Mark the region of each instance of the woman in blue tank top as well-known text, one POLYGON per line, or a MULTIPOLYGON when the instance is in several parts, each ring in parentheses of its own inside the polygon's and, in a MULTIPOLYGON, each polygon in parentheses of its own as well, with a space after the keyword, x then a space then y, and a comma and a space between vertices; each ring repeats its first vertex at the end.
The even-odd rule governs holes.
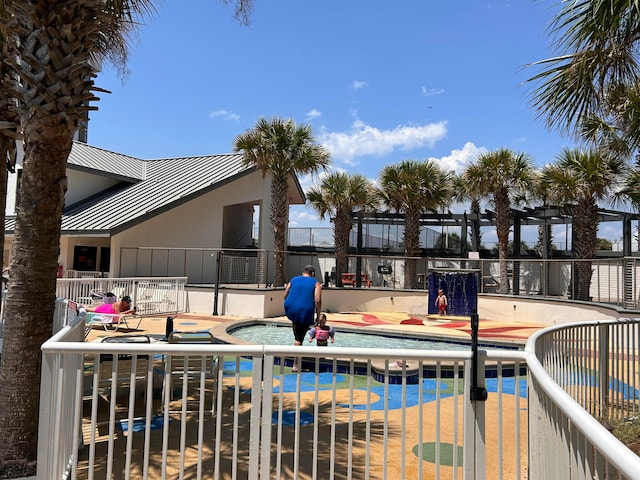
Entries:
MULTIPOLYGON (((321 310, 321 284, 315 277, 315 268, 311 265, 307 265, 300 276, 293 277, 285 287, 284 300, 284 309, 286 315, 292 322, 294 337, 294 345, 298 346, 302 345, 307 332, 310 326, 316 322, 319 318, 321 310)), ((293 367, 293 371, 297 371, 297 358, 294 358, 293 367)))

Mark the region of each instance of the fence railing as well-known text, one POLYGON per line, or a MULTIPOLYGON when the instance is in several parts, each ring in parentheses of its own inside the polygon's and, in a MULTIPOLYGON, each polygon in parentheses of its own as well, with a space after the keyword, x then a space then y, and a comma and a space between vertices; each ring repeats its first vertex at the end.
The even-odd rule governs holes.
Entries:
MULTIPOLYGON (((630 309, 640 309, 640 257, 581 260, 508 259, 505 263, 506 276, 501 278, 500 261, 496 259, 468 259, 420 257, 416 258, 388 255, 360 256, 350 255, 346 273, 354 274, 358 271, 368 279, 368 283, 354 286, 393 289, 428 289, 429 271, 440 269, 476 269, 479 273, 479 293, 503 293, 514 295, 560 298, 598 302, 630 309), (588 288, 582 288, 579 273, 584 268, 592 272, 588 288), (410 278, 406 275, 408 262, 413 262, 416 277, 410 278)), ((127 248, 121 257, 127 259, 121 266, 125 275, 137 276, 148 275, 163 275, 167 272, 175 276, 186 277, 189 284, 212 284, 259 287, 272 285, 274 268, 273 252, 261 250, 169 249, 143 249, 127 248)), ((326 287, 338 286, 335 258, 332 254, 287 252, 285 266, 285 280, 299 274, 307 263, 316 265, 316 276, 324 282, 326 287)))
POLYGON ((640 365, 638 361, 640 333, 638 320, 621 319, 614 321, 605 321, 554 328, 538 340, 539 360, 550 377, 574 400, 595 417, 608 420, 620 420, 637 416, 640 412, 640 365))
MULTIPOLYGON (((289 478, 463 478, 467 479, 636 478, 640 461, 573 400, 548 374, 550 364, 557 365, 557 373, 575 377, 573 371, 546 359, 547 340, 557 329, 547 329, 532 337, 525 351, 481 350, 477 385, 489 390, 488 402, 470 401, 472 359, 470 350, 446 351, 304 347, 304 373, 291 373, 292 358, 301 354, 300 348, 256 345, 83 343, 83 315, 79 315, 43 346, 43 370, 38 479, 89 477, 124 478, 220 478, 289 478), (183 366, 195 365, 190 373, 183 366)), ((615 385, 623 380, 613 368, 609 373, 609 382, 615 385)), ((560 352, 565 342, 551 342, 551 348, 560 352)), ((616 349, 618 344, 601 342, 600 347, 616 349)), ((587 391, 592 385, 573 381, 587 391)), ((609 349, 609 359, 620 353, 609 349)), ((578 328, 574 340, 582 338, 578 328)))
POLYGON ((534 334, 527 343, 527 364, 529 368, 529 478, 636 479, 640 470, 640 458, 609 433, 599 421, 605 419, 626 419, 637 416, 640 398, 638 372, 638 320, 590 322, 575 325, 550 327, 534 334))
POLYGON ((90 278, 57 278, 57 285, 56 294, 58 298, 69 299, 87 307, 91 307, 101 304, 103 296, 107 293, 112 293, 118 298, 127 295, 131 297, 133 306, 136 306, 138 314, 145 315, 160 314, 185 311, 186 303, 186 297, 185 286, 188 278, 182 277, 90 278))

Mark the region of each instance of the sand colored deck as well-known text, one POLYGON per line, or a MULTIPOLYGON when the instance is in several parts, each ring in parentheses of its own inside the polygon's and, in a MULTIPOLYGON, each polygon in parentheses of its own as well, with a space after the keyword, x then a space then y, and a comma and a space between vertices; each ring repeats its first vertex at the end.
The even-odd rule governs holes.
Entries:
MULTIPOLYGON (((387 434, 399 440, 390 443, 389 451, 383 452, 376 439, 383 435, 384 410, 380 409, 381 399, 379 391, 367 400, 364 390, 355 390, 354 405, 362 405, 362 409, 353 412, 353 418, 348 418, 348 409, 338 410, 335 424, 336 435, 345 437, 350 424, 354 427, 354 443, 350 445, 339 445, 333 453, 335 478, 346 478, 347 454, 351 452, 354 466, 353 478, 365 478, 364 466, 365 416, 370 415, 371 454, 369 476, 373 479, 399 479, 403 476, 398 462, 393 460, 405 456, 404 478, 418 478, 418 449, 422 445, 422 478, 428 479, 435 478, 434 447, 437 437, 441 443, 439 474, 441 478, 453 478, 453 457, 451 444, 462 445, 462 397, 443 398, 436 412, 436 402, 425 403, 421 413, 418 406, 409 407, 404 417, 399 409, 389 408, 387 434), (456 413, 459 418, 459 432, 451 431, 451 418, 456 413), (435 420, 438 415, 442 418, 441 430, 437 433, 435 420), (373 406, 368 413, 364 407, 368 403, 373 406), (381 463, 386 454, 388 461, 386 466, 381 463)), ((470 320, 458 317, 411 316, 406 314, 377 312, 357 313, 327 313, 329 323, 339 331, 341 325, 365 329, 373 327, 378 330, 422 332, 430 335, 454 338, 470 338, 470 320)), ((502 396, 502 413, 498 413, 497 396, 490 394, 485 406, 487 417, 488 479, 498 478, 498 471, 492 471, 492 465, 496 465, 498 425, 502 425, 505 463, 504 478, 515 478, 514 461, 516 440, 514 436, 516 416, 525 439, 527 420, 527 398, 520 397, 519 405, 515 405, 515 395, 502 396)), ((308 472, 312 470, 313 424, 317 422, 320 432, 318 469, 328 471, 330 463, 331 414, 331 390, 320 390, 319 394, 321 409, 316 420, 300 427, 301 470, 308 472)), ((524 343, 529 335, 543 325, 481 320, 479 338, 524 343)), ((174 317, 175 330, 196 330, 209 329, 219 324, 242 320, 236 317, 192 314, 181 314, 174 317)), ((92 329, 86 341, 94 341, 105 335, 121 335, 129 333, 164 335, 166 317, 143 318, 139 330, 132 332, 110 332, 97 328, 92 329)), ((285 425, 282 446, 284 454, 281 459, 283 467, 280 478, 293 478, 291 467, 293 463, 293 426, 285 425)), ((238 444, 248 446, 250 406, 247 402, 240 414, 240 426, 236 432, 238 444)), ((224 441, 232 441, 233 424, 232 411, 226 411, 223 420, 224 441)), ((301 409, 313 417, 314 392, 306 392, 301 395, 301 409)), ((231 370, 229 377, 225 377, 224 398, 232 395, 236 385, 231 370)), ((313 382, 316 374, 309 372, 295 374, 287 367, 285 376, 302 375, 303 381, 313 382)), ((116 447, 122 449, 126 443, 127 432, 117 430, 116 447)), ((189 438, 186 445, 195 445, 196 428, 191 420, 188 426, 189 438)), ((349 404, 349 389, 338 389, 338 402, 349 404)), ((205 451, 205 478, 212 478, 213 467, 205 451)), ((177 460, 169 459, 169 479, 178 474, 177 460)), ((231 472, 230 458, 223 453, 221 472, 231 472)), ((161 440, 162 428, 152 431, 152 444, 158 445, 161 440)), ((294 410, 295 396, 285 396, 285 409, 294 410)), ((179 421, 171 422, 170 437, 179 436, 179 421)), ((106 455, 106 437, 98 446, 97 455, 106 455)), ((250 377, 242 377, 239 386, 244 389, 250 387, 250 377)), ((239 465, 238 478, 246 478, 246 465, 239 465)), ((86 478, 86 461, 81 463, 79 478, 86 478)), ((151 462, 152 478, 158 473, 156 460, 151 462)), ((213 418, 209 415, 205 421, 212 424, 204 429, 213 432, 213 418)), ((212 440, 205 445, 210 457, 214 446, 212 440)), ((526 447, 521 452, 521 463, 526 466, 526 447)), ((455 388, 452 380, 443 380, 447 388, 455 388)), ((134 463, 143 464, 139 451, 134 463)), ((171 441, 170 447, 176 450, 178 439, 171 441)), ((195 478, 194 471, 189 471, 184 478, 195 478)), ((460 465, 462 461, 460 450, 455 461, 460 465)), ((157 399, 154 403, 154 411, 161 411, 161 404, 155 405, 157 399)), ((457 477, 462 479, 462 469, 458 468, 457 477)), ((187 456, 197 454, 192 449, 187 451, 187 456)), ((400 395, 395 389, 388 397, 400 395)), ((305 479, 312 478, 306 474, 298 478, 305 479)), ((134 476, 140 476, 142 472, 136 471, 134 476)), ((231 478, 229 473, 221 478, 231 478)), ((273 439, 277 435, 274 426, 273 439)), ((526 470, 520 476, 526 478, 526 470)))
MULTIPOLYGON (((445 337, 470 338, 471 330, 469 319, 451 316, 433 316, 429 315, 419 316, 400 313, 372 312, 361 313, 357 312, 350 313, 327 313, 328 323, 339 329, 340 325, 365 328, 372 327, 394 331, 410 331, 445 337)), ((479 338, 487 340, 503 340, 524 343, 531 334, 545 326, 541 324, 518 322, 509 322, 480 319, 479 338)), ((196 330, 209 329, 219 324, 242 320, 243 318, 228 316, 218 316, 190 313, 182 313, 174 317, 174 330, 196 330)), ((129 333, 150 334, 157 335, 165 333, 165 327, 166 317, 143 318, 138 329, 129 332, 121 327, 118 332, 106 331, 99 327, 91 329, 86 341, 92 341, 103 336, 118 335, 129 333)), ((286 320, 286 316, 278 318, 286 320)), ((135 325, 138 322, 130 322, 135 325)))

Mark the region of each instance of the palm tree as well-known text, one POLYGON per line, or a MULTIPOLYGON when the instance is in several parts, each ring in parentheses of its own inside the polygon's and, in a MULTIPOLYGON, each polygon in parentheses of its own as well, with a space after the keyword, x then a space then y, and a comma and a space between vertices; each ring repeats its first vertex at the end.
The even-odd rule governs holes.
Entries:
POLYGON ((453 197, 453 174, 442 169, 434 160, 420 161, 405 160, 397 164, 385 166, 379 176, 381 200, 391 209, 404 214, 404 234, 405 256, 410 257, 407 261, 405 272, 405 285, 412 288, 417 280, 416 269, 416 258, 410 258, 420 255, 420 221, 422 213, 429 211, 435 212, 439 209, 449 205, 453 197))
POLYGON ((637 49, 640 36, 640 3, 626 0, 561 2, 562 6, 551 25, 551 32, 557 39, 556 44, 557 56, 534 63, 530 66, 541 70, 527 81, 538 85, 533 92, 533 105, 546 120, 547 126, 577 133, 581 124, 592 115, 602 118, 607 116, 607 99, 619 85, 638 85, 640 71, 637 59, 637 49))
POLYGON ((480 218, 480 201, 482 197, 482 192, 474 191, 475 184, 467 182, 462 175, 455 175, 453 178, 453 185, 454 197, 457 202, 462 203, 470 202, 470 210, 473 217, 471 225, 471 247, 477 251, 481 243, 480 218))
MULTIPOLYGON (((152 0, 70 1, 29 1, 6 0, 0 3, 0 36, 2 75, 0 102, 9 102, 16 119, 0 118, 18 125, 0 123, 1 128, 22 136, 24 143, 24 159, 15 225, 11 265, 11 279, 6 300, 4 340, 0 373, 0 438, 4 439, 0 453, 0 475, 20 476, 34 473, 36 460, 42 343, 51 336, 53 319, 61 218, 66 188, 66 164, 75 133, 86 120, 91 102, 98 100, 93 93, 100 90, 94 86, 95 66, 104 60, 120 67, 126 65, 129 36, 139 23, 139 18, 152 13, 152 0)), ((244 0, 245 9, 251 0, 244 0)))
MULTIPOLYGON (((0 162, 0 225, 4 225, 6 205, 6 197, 8 172, 14 173, 17 157, 17 141, 21 139, 21 135, 18 130, 19 124, 19 118, 13 106, 13 96, 7 91, 0 89, 0 158, 7 164, 5 169, 0 162)), ((10 78, 4 79, 11 76, 11 70, 0 61, 0 79, 2 79, 2 83, 9 82, 10 78)), ((4 59, 8 54, 8 47, 7 43, 0 40, 0 51, 4 59)), ((4 248, 0 248, 0 265, 4 265, 4 248)), ((1 244, 4 245, 4 229, 3 231, 1 244)), ((0 31, 0 39, 2 34, 0 31)))
POLYGON ((288 220, 289 202, 288 187, 290 176, 298 174, 315 174, 329 165, 330 157, 325 148, 315 142, 311 126, 307 125, 296 125, 292 119, 271 118, 260 118, 253 128, 237 136, 234 141, 234 150, 243 152, 245 164, 253 166, 262 171, 263 175, 271 174, 271 203, 270 218, 274 234, 274 250, 275 268, 273 285, 277 287, 284 285, 284 265, 285 239, 288 220))
POLYGON ((598 202, 602 200, 612 200, 618 179, 625 173, 625 162, 616 156, 606 156, 593 149, 589 150, 564 149, 553 164, 546 166, 541 172, 544 191, 548 192, 550 200, 563 205, 573 205, 573 253, 575 258, 588 261, 577 262, 574 280, 576 287, 574 294, 576 300, 588 300, 592 272, 590 259, 595 257, 597 246, 597 232, 599 221, 598 202))
POLYGON ((498 252, 500 268, 500 293, 504 294, 508 293, 508 277, 507 260, 509 243, 508 239, 513 220, 511 211, 512 205, 521 203, 525 198, 533 177, 533 170, 531 158, 526 153, 516 153, 505 148, 482 154, 466 168, 462 175, 470 190, 489 200, 495 209, 495 219, 498 242, 498 252))
POLYGON ((350 175, 343 172, 334 172, 323 178, 319 186, 314 186, 306 192, 307 199, 323 220, 326 215, 333 217, 334 225, 334 240, 336 260, 336 284, 341 287, 341 274, 347 271, 348 265, 349 238, 352 227, 351 219, 354 211, 363 210, 374 210, 378 204, 373 183, 363 175, 357 174, 350 175))
MULTIPOLYGON (((640 167, 636 164, 625 176, 619 190, 618 190, 614 196, 614 203, 630 203, 636 210, 640 210, 640 167)), ((640 222, 637 227, 636 236, 636 240, 639 250, 640 248, 640 222)))
POLYGON ((613 198, 617 201, 629 201, 636 209, 640 209, 640 167, 637 166, 629 170, 630 171, 625 176, 619 189, 613 198))
MULTIPOLYGON (((110 8, 111 2, 64 2, 64 6, 49 2, 31 2, 9 1, 2 4, 0 27, 3 55, 3 96, 12 102, 19 120, 19 131, 23 134, 25 153, 20 187, 11 265, 11 279, 6 300, 4 342, 0 372, 0 405, 0 437, 4 438, 4 447, 0 451, 0 472, 13 468, 33 469, 36 457, 41 359, 40 346, 51 336, 56 284, 56 270, 59 251, 60 225, 66 187, 66 164, 74 135, 86 117, 89 102, 98 99, 94 96, 95 56, 105 52, 108 42, 113 42, 114 56, 124 57, 124 33, 132 23, 131 11, 118 13, 110 8)), ((142 8, 147 2, 137 2, 142 8)))

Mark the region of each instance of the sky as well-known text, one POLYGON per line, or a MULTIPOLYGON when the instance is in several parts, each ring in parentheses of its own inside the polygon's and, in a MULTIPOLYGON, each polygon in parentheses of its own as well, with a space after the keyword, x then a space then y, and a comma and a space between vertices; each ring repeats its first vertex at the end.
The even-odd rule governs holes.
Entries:
MULTIPOLYGON (((233 19, 233 7, 218 0, 165 1, 157 4, 155 16, 145 19, 132 43, 127 75, 123 78, 116 69, 105 64, 95 84, 112 92, 99 95, 98 111, 91 113, 88 140, 91 145, 145 159, 230 153, 236 136, 253 126, 260 117, 292 118, 298 124, 311 124, 317 141, 331 152, 332 169, 358 173, 375 180, 384 166, 404 160, 436 159, 446 168, 459 172, 481 153, 505 147, 530 154, 537 167, 552 161, 563 148, 574 146, 573 140, 547 128, 531 106, 531 87, 523 83, 536 72, 527 64, 553 56, 549 25, 557 6, 557 0, 461 0, 454 2, 419 0, 256 0, 249 27, 233 19)), ((310 207, 292 207, 290 227, 327 226, 310 207)), ((304 189, 319 181, 315 177, 300 177, 304 189)), ((618 233, 600 229, 599 236, 617 238, 618 233)))

